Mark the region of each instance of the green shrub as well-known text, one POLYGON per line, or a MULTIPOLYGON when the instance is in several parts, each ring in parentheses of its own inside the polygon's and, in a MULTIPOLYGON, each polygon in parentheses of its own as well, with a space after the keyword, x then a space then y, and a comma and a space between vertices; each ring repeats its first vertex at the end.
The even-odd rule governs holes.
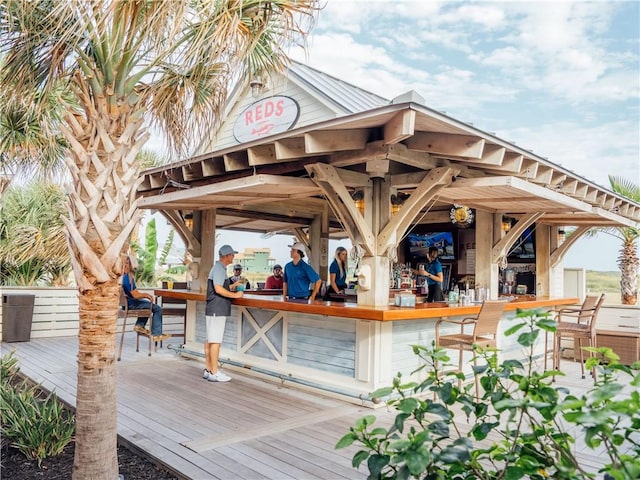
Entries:
POLYGON ((54 392, 42 397, 39 386, 30 385, 25 381, 19 381, 17 377, 17 366, 11 352, 2 357, 2 368, 3 380, 0 385, 0 417, 2 428, 2 436, 9 441, 11 445, 20 450, 29 459, 37 459, 39 466, 44 458, 59 454, 72 439, 75 428, 74 416, 58 400, 54 392))
MULTIPOLYGON (((555 324, 546 313, 526 311, 517 313, 516 324, 507 330, 506 335, 518 335, 518 343, 529 351, 528 361, 507 360, 499 364, 496 351, 477 349, 478 365, 474 370, 484 390, 481 398, 476 401, 472 385, 458 388, 459 373, 445 373, 450 360, 443 348, 414 346, 414 353, 420 357, 428 377, 422 382, 404 382, 399 373, 392 386, 372 393, 373 397, 390 398, 387 403, 398 412, 391 428, 375 427, 375 415, 362 417, 337 444, 335 448, 343 448, 356 443, 363 447, 353 456, 352 465, 357 468, 364 462, 369 470, 369 479, 406 479, 410 478, 459 480, 474 479, 581 479, 594 478, 593 474, 584 470, 574 455, 575 440, 570 432, 576 432, 590 450, 603 448, 610 462, 601 470, 614 480, 628 480, 640 478, 640 382, 640 361, 630 368, 617 363, 618 357, 608 348, 591 348, 609 361, 599 368, 599 379, 591 390, 577 398, 566 389, 552 386, 552 375, 560 372, 538 372, 534 370, 533 353, 540 330, 555 331, 555 324), (637 387, 628 395, 622 395, 624 383, 637 387), (466 417, 467 427, 459 430, 461 415, 466 417), (625 377, 618 382, 618 375, 625 377)), ((587 361, 587 369, 600 362, 594 357, 587 361)))

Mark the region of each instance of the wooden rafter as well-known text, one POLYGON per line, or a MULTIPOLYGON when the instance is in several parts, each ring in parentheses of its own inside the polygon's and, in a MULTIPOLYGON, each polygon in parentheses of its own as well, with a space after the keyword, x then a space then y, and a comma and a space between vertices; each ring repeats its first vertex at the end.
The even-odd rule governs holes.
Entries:
POLYGON ((316 183, 323 193, 331 206, 334 213, 340 220, 353 243, 361 245, 369 257, 375 255, 375 238, 370 227, 360 212, 356 207, 349 192, 346 187, 339 170, 330 165, 317 163, 305 166, 311 177, 312 181, 316 183))
POLYGON ((443 167, 434 169, 425 176, 399 210, 390 220, 378 235, 376 249, 379 255, 384 254, 389 247, 397 243, 397 238, 403 236, 406 231, 419 214, 426 204, 430 202, 441 190, 452 183, 452 180, 458 173, 455 169, 447 167, 443 167))
POLYGON ((517 222, 504 237, 495 244, 492 250, 492 263, 498 263, 502 257, 506 256, 509 248, 519 239, 521 234, 531 225, 544 216, 544 212, 536 212, 524 216, 520 219, 517 222))

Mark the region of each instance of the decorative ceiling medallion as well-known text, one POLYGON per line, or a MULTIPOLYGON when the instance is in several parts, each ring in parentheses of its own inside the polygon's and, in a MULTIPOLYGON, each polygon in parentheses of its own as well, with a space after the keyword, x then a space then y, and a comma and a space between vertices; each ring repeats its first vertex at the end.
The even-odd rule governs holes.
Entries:
POLYGON ((473 224, 474 218, 474 214, 472 210, 468 207, 454 204, 450 211, 450 218, 453 224, 455 224, 462 228, 465 228, 473 224))

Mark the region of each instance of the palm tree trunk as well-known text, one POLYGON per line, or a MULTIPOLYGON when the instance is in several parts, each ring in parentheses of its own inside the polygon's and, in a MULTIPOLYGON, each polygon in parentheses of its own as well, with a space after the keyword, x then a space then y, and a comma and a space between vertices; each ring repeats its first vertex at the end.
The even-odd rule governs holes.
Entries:
POLYGON ((117 311, 119 299, 119 285, 116 278, 93 289, 82 292, 79 299, 79 310, 80 316, 76 424, 76 443, 73 475, 73 479, 116 479, 118 475, 118 466, 117 457, 113 454, 117 449, 117 431, 112 427, 117 421, 115 350, 117 322, 117 311))
POLYGON ((638 298, 638 271, 640 264, 640 260, 637 255, 637 245, 636 241, 632 239, 624 242, 618 259, 618 263, 621 273, 621 303, 624 305, 636 305, 638 298))

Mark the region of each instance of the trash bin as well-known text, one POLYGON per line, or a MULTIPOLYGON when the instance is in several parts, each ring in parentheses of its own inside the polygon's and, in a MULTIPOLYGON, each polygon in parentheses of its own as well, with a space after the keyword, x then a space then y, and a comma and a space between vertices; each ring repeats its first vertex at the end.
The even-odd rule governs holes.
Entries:
POLYGON ((35 295, 31 294, 2 294, 2 324, 2 340, 5 342, 13 342, 30 341, 33 311, 34 307, 35 295))

